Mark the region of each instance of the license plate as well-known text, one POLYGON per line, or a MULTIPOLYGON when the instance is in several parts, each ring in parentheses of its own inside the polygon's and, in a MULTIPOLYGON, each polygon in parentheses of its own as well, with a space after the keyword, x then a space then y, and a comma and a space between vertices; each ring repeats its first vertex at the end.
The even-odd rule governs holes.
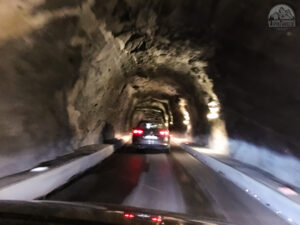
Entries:
POLYGON ((159 138, 156 136, 152 135, 148 135, 144 137, 145 139, 150 140, 156 140, 159 138))

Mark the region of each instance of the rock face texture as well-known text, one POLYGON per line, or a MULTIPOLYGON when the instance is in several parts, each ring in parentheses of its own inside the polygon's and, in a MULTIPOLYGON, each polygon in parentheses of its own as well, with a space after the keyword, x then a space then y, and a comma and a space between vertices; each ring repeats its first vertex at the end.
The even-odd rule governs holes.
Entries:
MULTIPOLYGON (((252 144, 265 147, 283 154, 293 154, 299 156, 300 138, 299 126, 300 102, 299 96, 300 68, 296 60, 300 58, 299 28, 278 31, 267 27, 267 15, 274 3, 273 1, 221 1, 167 0, 163 1, 115 0, 106 1, 98 0, 53 0, 23 1, 4 1, 0 3, 0 53, 1 57, 0 68, 1 85, 0 100, 1 105, 0 136, 0 177, 30 168, 39 163, 69 152, 81 146, 103 142, 105 138, 117 134, 128 133, 140 118, 158 116, 175 132, 181 133, 188 132, 199 142, 206 144, 221 143, 214 136, 245 141, 252 144), (220 119, 207 120, 209 102, 215 102, 220 108, 220 119)), ((289 4, 299 12, 299 2, 290 0, 289 4)))
POLYGON ((44 160, 51 159, 68 152, 72 151, 69 140, 73 136, 69 127, 65 88, 71 87, 77 78, 80 65, 81 57, 79 48, 72 48, 69 41, 77 27, 77 18, 68 17, 58 20, 49 20, 47 16, 31 15, 34 5, 20 5, 5 1, 0 3, 1 13, 1 22, 0 53, 1 57, 0 68, 1 79, 0 86, 0 113, 1 117, 0 124, 0 141, 1 145, 0 156, 0 176, 6 175, 29 168, 44 160))

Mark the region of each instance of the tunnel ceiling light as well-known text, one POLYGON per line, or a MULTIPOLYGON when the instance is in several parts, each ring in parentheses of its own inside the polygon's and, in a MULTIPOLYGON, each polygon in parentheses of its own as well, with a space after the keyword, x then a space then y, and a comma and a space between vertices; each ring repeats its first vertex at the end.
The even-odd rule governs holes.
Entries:
POLYGON ((210 119, 210 120, 219 118, 219 115, 220 114, 211 112, 207 114, 207 118, 210 119))
POLYGON ((48 170, 49 168, 45 166, 46 167, 37 167, 30 170, 32 172, 42 172, 48 170))

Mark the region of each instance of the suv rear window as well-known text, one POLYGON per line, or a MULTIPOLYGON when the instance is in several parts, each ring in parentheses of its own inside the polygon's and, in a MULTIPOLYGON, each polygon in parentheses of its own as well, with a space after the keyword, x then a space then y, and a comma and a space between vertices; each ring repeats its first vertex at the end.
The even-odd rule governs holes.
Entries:
POLYGON ((148 122, 140 122, 138 126, 139 128, 146 129, 162 129, 163 127, 163 125, 158 123, 148 122))

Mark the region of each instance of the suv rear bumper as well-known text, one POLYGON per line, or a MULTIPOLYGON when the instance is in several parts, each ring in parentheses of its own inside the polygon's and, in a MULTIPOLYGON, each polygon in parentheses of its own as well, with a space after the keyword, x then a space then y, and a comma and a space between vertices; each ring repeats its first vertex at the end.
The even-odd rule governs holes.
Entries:
POLYGON ((133 147, 137 148, 138 149, 148 149, 146 148, 152 149, 167 150, 170 148, 170 144, 168 143, 153 144, 141 143, 132 143, 133 147))

